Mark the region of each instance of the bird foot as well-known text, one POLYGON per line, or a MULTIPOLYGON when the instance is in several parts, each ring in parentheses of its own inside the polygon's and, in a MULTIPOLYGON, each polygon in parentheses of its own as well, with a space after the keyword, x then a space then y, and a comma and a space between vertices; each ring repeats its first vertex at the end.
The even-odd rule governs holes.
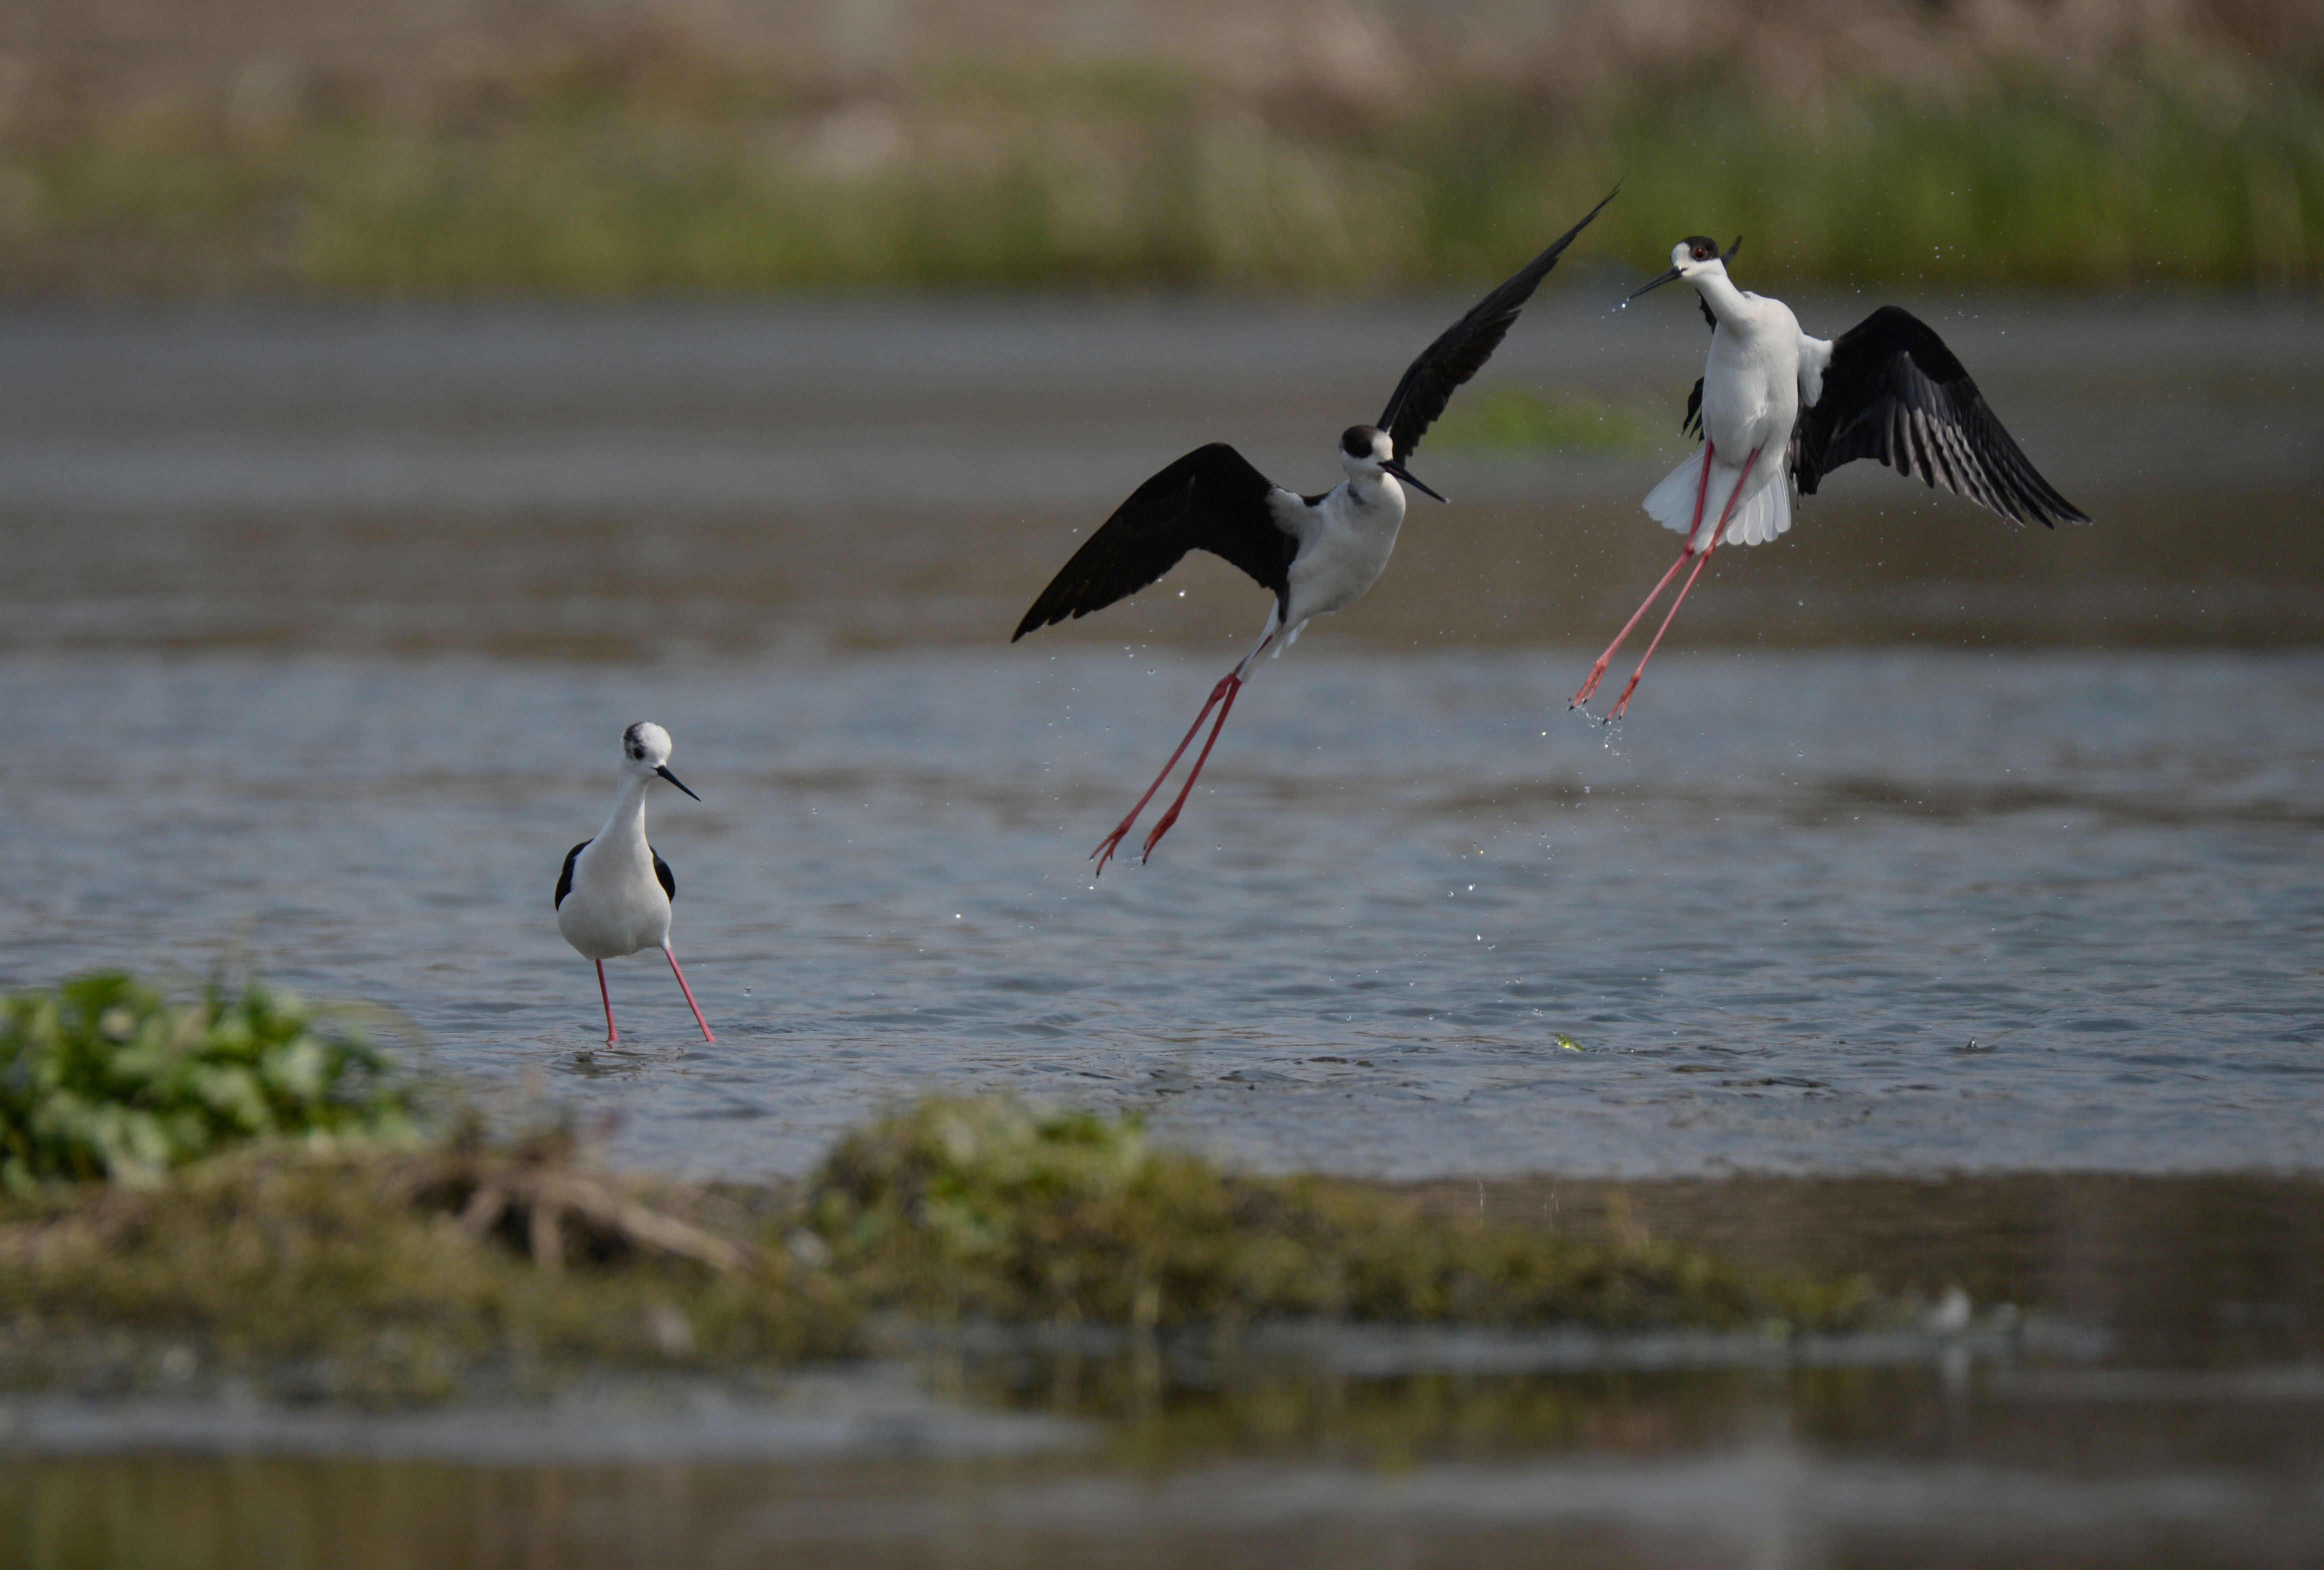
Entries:
POLYGON ((1158 821, 1143 842, 1140 857, 1141 864, 1148 860, 1161 839, 1176 820, 1179 813, 1175 807, 1158 821))
POLYGON ((1134 823, 1134 819, 1126 820, 1109 835, 1091 854, 1097 864, 1093 873, 1093 879, 1102 875, 1104 867, 1116 853, 1120 843, 1127 836, 1134 823))
POLYGON ((1609 660, 1601 657, 1595 664, 1586 680, 1569 700, 1569 709, 1583 707, 1594 695, 1608 670, 1609 660))
POLYGON ((1625 688, 1616 702, 1606 713, 1602 723, 1610 724, 1621 718, 1625 712, 1637 684, 1637 679, 1635 675, 1625 688))

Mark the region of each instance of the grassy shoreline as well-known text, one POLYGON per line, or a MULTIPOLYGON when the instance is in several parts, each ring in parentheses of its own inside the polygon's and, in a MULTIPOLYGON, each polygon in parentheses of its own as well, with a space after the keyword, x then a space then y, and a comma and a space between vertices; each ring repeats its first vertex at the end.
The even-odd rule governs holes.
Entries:
POLYGON ((383 1406, 549 1393, 595 1370, 755 1377, 983 1326, 1207 1337, 1280 1324, 1724 1331, 1781 1337, 1879 1324, 1889 1311, 1858 1278, 1743 1269, 1701 1250, 1635 1236, 1568 1236, 1441 1217, 1377 1185, 1245 1177, 1147 1144, 1133 1122, 982 1102, 932 1101, 888 1115, 850 1134, 803 1187, 701 1189, 595 1171, 565 1141, 325 1154, 267 1146, 194 1164, 157 1187, 54 1184, 0 1199, 0 1390, 104 1396, 243 1389, 281 1399, 383 1406))
POLYGON ((1780 1335, 1864 1325, 1880 1311, 1868 1286, 1850 1277, 1744 1270, 1703 1251, 1630 1236, 1582 1239, 1429 1216, 1412 1202, 1360 1184, 1249 1177, 1148 1141, 1135 1117, 1031 1110, 1006 1100, 932 1099, 891 1111, 843 1137, 803 1187, 706 1189, 596 1169, 567 1131, 496 1136, 450 1086, 408 1073, 343 1011, 318 1011, 254 982, 216 979, 184 1002, 115 972, 0 999, 0 1387, 105 1395, 229 1383, 285 1398, 391 1405, 553 1390, 592 1370, 761 1373, 812 1360, 866 1357, 898 1323, 929 1329, 983 1325, 1216 1335, 1269 1323, 1712 1329, 1780 1335))
POLYGON ((1179 56, 936 53, 868 69, 750 48, 715 32, 560 23, 552 41, 503 40, 457 71, 395 60, 326 69, 280 48, 225 80, 107 86, 102 70, 27 53, 0 113, 0 296, 641 297, 842 290, 1047 289, 1323 293, 1467 287, 1496 277, 1621 180, 1625 193, 1593 232, 1591 254, 1646 269, 1685 231, 1742 232, 1755 279, 1792 288, 1907 280, 1930 286, 2312 288, 2324 277, 2324 57, 2312 27, 2275 53, 2172 17, 2100 40, 2094 55, 2067 34, 2023 36, 1901 11, 1828 35, 1791 65, 1721 47, 1726 14, 1675 41, 1596 37, 1585 14, 1566 53, 1545 47, 1492 64, 1385 53, 1373 67, 1250 80, 1179 56))

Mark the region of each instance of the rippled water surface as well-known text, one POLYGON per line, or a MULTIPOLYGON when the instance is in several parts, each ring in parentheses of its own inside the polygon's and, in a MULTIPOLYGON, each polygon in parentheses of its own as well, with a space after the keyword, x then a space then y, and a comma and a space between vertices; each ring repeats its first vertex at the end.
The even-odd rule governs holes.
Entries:
POLYGON ((1583 452, 1423 451, 1455 505, 1416 513, 1380 587, 1262 670, 1163 853, 1090 882, 1085 854, 1137 793, 1265 610, 1260 591, 1200 559, 1134 604, 1010 647, 1004 633, 1078 535, 1162 459, 1224 432, 1295 485, 1328 483, 1330 432, 1363 413, 1443 308, 793 307, 752 311, 85 314, 0 319, 0 982, 34 984, 97 963, 198 973, 230 957, 315 993, 388 1004, 471 1081, 613 1115, 620 1159, 696 1174, 793 1172, 883 1097, 970 1085, 1146 1111, 1163 1127, 1259 1164, 1384 1174, 2319 1166, 2324 1142, 2324 568, 2314 552, 2324 319, 2292 308, 2144 308, 2145 364, 2126 363, 2115 308, 1924 302, 2040 462, 2099 522, 2027 532, 1862 465, 1809 503, 1784 543, 1719 557, 1618 729, 1568 716, 1563 699, 1670 549, 1634 501, 1681 449, 1655 438, 1702 350, 1692 312, 1598 314, 1572 295, 1530 314, 1488 377, 1655 420, 1583 452), (692 1045, 677 988, 646 958, 612 966, 623 1046, 596 1050, 594 983, 557 935, 548 898, 563 852, 604 820, 620 728, 649 716, 676 733, 678 771, 706 799, 657 796, 651 829, 680 881, 676 940, 721 1039, 692 1045))
POLYGON ((1106 650, 902 652, 824 661, 687 662, 649 671, 447 660, 18 656, 0 670, 0 702, 37 747, 9 749, 10 965, 27 980, 105 962, 203 967, 230 953, 311 993, 378 1000, 408 1013, 447 1066, 507 1085, 532 1074, 583 1108, 618 1114, 623 1159, 701 1174, 799 1170, 843 1122, 918 1087, 973 1085, 1150 1111, 1164 1126, 1262 1163, 1402 1175, 1529 1168, 1653 1173, 1720 1168, 2203 1167, 2324 1164, 2324 775, 2317 769, 2324 662, 2314 655, 1822 653, 1670 656, 1634 717, 1611 734, 1563 712, 1576 651, 1348 656, 1305 643, 1252 685, 1188 813, 1152 862, 1088 877, 1088 849, 1134 796, 1211 677, 1207 665, 1106 650), (650 714, 678 737, 676 768, 706 801, 659 793, 650 830, 678 876, 677 945, 721 1039, 702 1047, 659 960, 612 965, 623 1048, 595 1051, 595 987, 555 930, 549 899, 560 858, 607 810, 619 725, 650 714))

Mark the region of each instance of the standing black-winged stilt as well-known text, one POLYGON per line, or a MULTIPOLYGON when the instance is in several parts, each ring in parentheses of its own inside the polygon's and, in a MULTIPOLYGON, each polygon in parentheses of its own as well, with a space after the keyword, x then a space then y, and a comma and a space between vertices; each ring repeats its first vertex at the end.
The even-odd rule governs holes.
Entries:
POLYGON ((1687 537, 1681 555, 1603 653, 1570 704, 1586 705, 1622 642, 1690 558, 1695 565, 1607 719, 1621 716, 1650 657, 1718 543, 1764 544, 1792 526, 1792 488, 1812 494, 1825 474, 1858 458, 1873 458, 1943 487, 2020 523, 2089 521, 2037 472, 1997 420, 1961 364, 1929 327, 1898 307, 1885 306, 1833 341, 1808 337, 1784 303, 1735 288, 1725 266, 1742 243, 1739 238, 1723 253, 1708 238, 1694 236, 1673 247, 1671 269, 1634 292, 1631 299, 1678 279, 1694 286, 1713 333, 1705 373, 1692 389, 1682 429, 1703 436, 1703 453, 1683 463, 1652 490, 1642 505, 1656 521, 1687 537))
POLYGON ((575 949, 595 964, 606 1020, 608 1046, 617 1041, 603 961, 657 947, 664 953, 706 1041, 715 1041, 669 943, 675 882, 670 867, 649 845, 645 827, 645 799, 650 786, 658 777, 697 800, 701 799, 668 769, 673 743, 667 730, 644 721, 629 726, 622 738, 622 786, 613 811, 598 836, 574 846, 566 856, 553 898, 560 931, 575 949))
POLYGON ((1272 484, 1229 444, 1212 443, 1187 454, 1143 483, 1073 557, 1038 598, 1011 637, 1106 607, 1155 582, 1194 549, 1210 550, 1245 572, 1276 596, 1265 628, 1249 654, 1218 683, 1159 775, 1120 825, 1091 853, 1099 874, 1216 706, 1220 715, 1176 798, 1143 842, 1142 858, 1149 855, 1181 812, 1254 662, 1280 633, 1287 648, 1312 617, 1342 610, 1366 593, 1382 572, 1395 544, 1406 505, 1399 480, 1442 502, 1445 500, 1403 467, 1454 391, 1483 365, 1565 248, 1613 197, 1609 196, 1441 335, 1406 368, 1376 425, 1350 427, 1339 439, 1344 483, 1321 495, 1305 496, 1272 484))

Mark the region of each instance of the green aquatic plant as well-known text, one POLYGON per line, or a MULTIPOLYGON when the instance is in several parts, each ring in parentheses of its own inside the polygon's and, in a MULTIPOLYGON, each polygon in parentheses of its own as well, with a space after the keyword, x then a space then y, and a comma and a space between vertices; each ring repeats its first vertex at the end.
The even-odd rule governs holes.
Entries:
POLYGON ((170 1169, 254 1141, 296 1141, 321 1150, 354 1141, 411 1142, 417 1136, 415 1082, 398 1074, 386 1054, 350 1022, 318 1014, 295 996, 247 979, 237 987, 216 979, 190 1001, 176 1002, 124 973, 103 972, 0 999, 0 1181, 15 1189, 46 1179, 98 1179, 151 1187, 170 1169))
POLYGON ((1863 1282, 1778 1279, 1645 1239, 1572 1240, 1534 1231, 1446 1222, 1373 1185, 1237 1175, 1194 1154, 1154 1146, 1135 1117, 1037 1112, 1007 1101, 934 1099, 898 1111, 844 1138, 814 1178, 806 1214, 840 1274, 872 1304, 922 1318, 1090 1322, 1140 1327, 1217 1326, 1271 1320, 1642 1327, 1847 1326, 1872 1311, 1872 1296, 1863 1282))

